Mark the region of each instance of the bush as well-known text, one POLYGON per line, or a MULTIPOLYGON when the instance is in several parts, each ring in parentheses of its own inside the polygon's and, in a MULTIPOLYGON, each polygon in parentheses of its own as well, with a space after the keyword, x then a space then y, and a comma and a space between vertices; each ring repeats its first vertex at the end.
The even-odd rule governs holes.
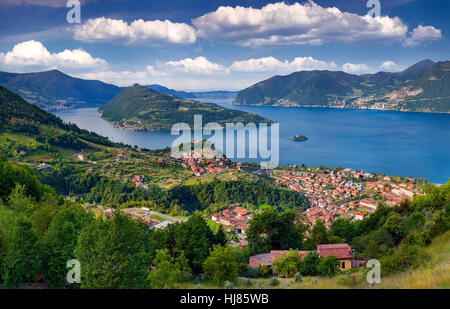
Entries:
POLYGON ((318 273, 317 268, 321 260, 318 254, 314 252, 310 252, 303 260, 300 266, 300 268, 299 272, 304 276, 316 276, 318 273))
POLYGON ((388 253, 388 255, 384 257, 380 260, 381 264, 381 270, 383 275, 387 275, 398 272, 405 271, 409 269, 413 269, 419 267, 422 263, 428 259, 428 255, 425 250, 417 245, 410 245, 404 244, 397 253, 395 249, 391 249, 388 253))
POLYGON ((272 278, 269 283, 270 286, 278 286, 280 283, 280 281, 276 278, 272 278))
POLYGON ((224 289, 233 289, 234 287, 233 283, 229 281, 225 281, 224 284, 224 289))
POLYGON ((250 266, 247 266, 246 270, 243 275, 244 277, 251 278, 258 278, 260 274, 259 270, 260 269, 256 268, 250 266))
POLYGON ((267 277, 271 272, 271 271, 270 267, 269 267, 264 264, 260 264, 259 267, 259 275, 262 277, 267 277))
POLYGON ((238 265, 236 259, 236 250, 231 247, 223 247, 219 245, 214 245, 212 251, 211 249, 210 254, 203 264, 203 269, 205 274, 210 278, 213 283, 219 284, 226 281, 235 281, 238 275, 238 265))
POLYGON ((323 258, 317 268, 320 275, 332 277, 338 273, 339 271, 339 262, 335 256, 331 255, 329 255, 324 260, 323 258))
POLYGON ((283 255, 276 259, 273 263, 275 267, 277 273, 283 276, 284 277, 288 277, 290 278, 294 276, 296 272, 298 272, 299 269, 302 262, 302 259, 298 252, 291 249, 288 253, 283 255))
POLYGON ((301 274, 298 272, 297 272, 294 277, 296 283, 300 283, 303 282, 301 274))
POLYGON ((253 285, 251 280, 249 278, 246 282, 246 286, 249 287, 251 287, 253 285))

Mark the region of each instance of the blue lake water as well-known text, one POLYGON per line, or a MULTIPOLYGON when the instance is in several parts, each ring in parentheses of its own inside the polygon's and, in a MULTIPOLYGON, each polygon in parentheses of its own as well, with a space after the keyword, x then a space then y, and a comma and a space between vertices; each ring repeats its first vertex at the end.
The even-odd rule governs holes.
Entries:
MULTIPOLYGON (((207 102, 212 102, 227 107, 255 113, 280 123, 279 154, 281 164, 305 164, 309 166, 338 166, 359 169, 369 172, 385 173, 391 175, 411 176, 425 178, 430 182, 439 183, 446 183, 450 176, 450 115, 444 114, 412 113, 368 110, 284 107, 265 107, 233 106, 230 100, 208 99, 207 102), (299 134, 309 137, 306 142, 292 142, 292 136, 299 134)), ((114 128, 113 124, 102 119, 94 107, 54 113, 65 121, 75 123, 80 127, 110 138, 114 141, 151 149, 169 147, 177 136, 172 136, 169 131, 153 132, 134 132, 114 128)))

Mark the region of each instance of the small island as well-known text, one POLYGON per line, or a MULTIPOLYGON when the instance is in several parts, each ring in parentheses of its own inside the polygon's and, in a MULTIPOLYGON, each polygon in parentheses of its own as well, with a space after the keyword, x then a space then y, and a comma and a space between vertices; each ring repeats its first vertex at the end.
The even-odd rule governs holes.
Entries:
POLYGON ((293 137, 292 140, 295 141, 306 141, 308 138, 306 136, 302 135, 297 135, 293 137))

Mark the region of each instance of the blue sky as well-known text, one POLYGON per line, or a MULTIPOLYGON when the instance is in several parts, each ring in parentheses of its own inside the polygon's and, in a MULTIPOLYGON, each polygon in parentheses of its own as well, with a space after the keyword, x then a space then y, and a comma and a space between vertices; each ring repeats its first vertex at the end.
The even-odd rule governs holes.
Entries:
POLYGON ((448 40, 450 3, 446 0, 380 0, 381 17, 368 16, 367 0, 317 0, 313 2, 245 0, 81 0, 81 24, 69 24, 65 17, 70 8, 66 7, 67 0, 1 0, 0 5, 0 70, 12 72, 29 72, 56 69, 77 77, 100 80, 124 86, 135 83, 148 84, 156 83, 180 90, 240 90, 256 82, 277 74, 288 74, 295 71, 319 69, 340 70, 356 74, 381 71, 399 71, 421 60, 428 58, 436 61, 449 60, 450 45, 448 40))

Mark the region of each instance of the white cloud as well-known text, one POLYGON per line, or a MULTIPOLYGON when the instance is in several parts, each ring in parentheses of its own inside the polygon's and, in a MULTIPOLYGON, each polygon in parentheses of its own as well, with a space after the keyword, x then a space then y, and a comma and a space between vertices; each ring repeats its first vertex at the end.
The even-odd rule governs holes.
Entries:
POLYGON ((207 74, 227 73, 230 71, 225 67, 216 63, 211 62, 205 57, 201 56, 194 59, 190 58, 186 58, 178 61, 171 61, 167 62, 162 66, 166 69, 170 71, 177 72, 199 74, 207 74))
POLYGON ((362 74, 372 72, 373 70, 369 68, 369 66, 365 64, 360 64, 346 63, 342 65, 342 70, 347 73, 354 74, 362 74))
POLYGON ((385 61, 380 65, 380 69, 383 71, 392 71, 390 72, 397 70, 399 67, 395 62, 391 61, 385 61))
POLYGON ((415 28, 412 32, 409 33, 409 37, 404 41, 404 46, 411 47, 413 47, 421 44, 425 42, 434 41, 442 39, 442 31, 432 26, 425 26, 419 25, 419 26, 415 28))
POLYGON ((296 57, 290 63, 288 60, 282 61, 270 56, 261 58, 238 61, 233 62, 230 68, 232 71, 245 72, 263 72, 286 73, 297 71, 306 70, 321 70, 334 69, 338 66, 333 62, 329 62, 317 60, 311 57, 296 57))
POLYGON ((18 72, 33 70, 56 69, 54 68, 71 70, 98 69, 104 69, 107 65, 106 61, 102 59, 93 57, 87 52, 81 49, 67 50, 57 53, 50 53, 47 49, 41 42, 31 40, 14 45, 12 50, 5 53, 0 53, 0 65, 3 69, 12 70, 18 72))
POLYGON ((84 24, 74 27, 73 31, 74 35, 74 39, 89 42, 113 42, 121 44, 140 44, 157 45, 170 43, 171 44, 187 44, 196 42, 196 35, 193 27, 184 23, 174 23, 168 20, 160 21, 162 20, 146 21, 139 19, 134 21, 129 24, 126 21, 102 17, 94 19, 89 19, 84 24))
POLYGON ((286 45, 301 44, 320 45, 326 42, 337 41, 350 43, 363 41, 400 42, 406 38, 407 26, 397 17, 392 18, 387 16, 377 17, 364 16, 340 11, 337 7, 324 8, 311 1, 305 4, 295 3, 291 5, 283 2, 268 4, 260 9, 241 7, 220 6, 216 11, 208 13, 193 20, 193 24, 196 26, 198 36, 207 39, 223 41, 244 46, 257 47, 267 45, 286 45))
POLYGON ((133 84, 138 83, 144 85, 148 84, 156 78, 161 78, 167 75, 163 72, 158 71, 152 66, 147 66, 146 70, 140 71, 111 71, 93 72, 77 74, 75 76, 80 78, 92 80, 100 80, 104 82, 114 84, 120 86, 129 86, 133 84))

